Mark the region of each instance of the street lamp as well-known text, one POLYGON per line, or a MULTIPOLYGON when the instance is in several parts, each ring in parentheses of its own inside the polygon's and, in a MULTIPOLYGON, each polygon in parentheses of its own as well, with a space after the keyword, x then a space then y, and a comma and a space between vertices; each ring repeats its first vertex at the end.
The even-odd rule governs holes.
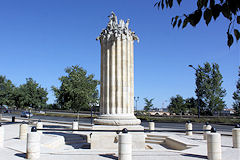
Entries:
MULTIPOLYGON (((197 102, 198 114, 198 118, 200 118, 200 107, 199 94, 197 94, 197 102)), ((192 66, 194 65, 187 65, 192 68, 196 71, 196 72, 198 76, 199 69, 197 69, 194 67, 192 66)))
POLYGON ((91 106, 91 126, 93 123, 93 103, 91 106))
POLYGON ((91 110, 90 114, 91 116, 90 120, 91 118, 91 126, 93 123, 93 111, 96 109, 94 109, 96 105, 96 103, 90 103, 90 104, 91 109, 90 107, 91 110))
POLYGON ((137 102, 139 101, 139 97, 134 97, 134 100, 136 105, 135 109, 136 107, 136 112, 137 110, 137 102))
POLYGON ((187 65, 192 68, 198 72, 198 68, 197 70, 194 66, 193 68, 193 65, 187 65))

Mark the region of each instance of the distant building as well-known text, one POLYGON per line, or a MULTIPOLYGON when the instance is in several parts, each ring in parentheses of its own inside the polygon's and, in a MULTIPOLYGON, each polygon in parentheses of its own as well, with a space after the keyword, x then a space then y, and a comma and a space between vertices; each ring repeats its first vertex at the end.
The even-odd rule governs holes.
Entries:
POLYGON ((235 110, 226 108, 224 109, 220 112, 214 112, 214 114, 212 115, 217 116, 227 116, 234 115, 234 111, 235 110))
POLYGON ((170 114, 168 110, 168 108, 162 108, 155 110, 151 110, 149 111, 150 115, 163 116, 169 116, 170 114))

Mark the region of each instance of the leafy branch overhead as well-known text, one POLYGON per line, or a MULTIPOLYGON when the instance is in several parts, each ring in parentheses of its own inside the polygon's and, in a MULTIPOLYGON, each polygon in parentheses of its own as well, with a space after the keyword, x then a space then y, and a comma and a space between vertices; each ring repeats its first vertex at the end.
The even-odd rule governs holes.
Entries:
MULTIPOLYGON (((202 17, 203 17, 207 26, 210 23, 212 19, 216 20, 220 15, 221 14, 227 19, 229 20, 229 23, 227 31, 227 44, 229 47, 233 44, 234 40, 233 35, 233 33, 237 42, 240 38, 239 25, 240 27, 240 0, 197 0, 196 3, 197 9, 191 13, 186 14, 186 13, 181 16, 178 15, 172 18, 171 25, 172 23, 173 29, 177 24, 178 28, 180 27, 185 28, 188 24, 192 25, 194 27, 199 23, 202 17)), ((162 9, 167 8, 172 8, 174 4, 174 0, 161 0, 157 2, 156 2, 154 6, 162 9)), ((182 0, 176 0, 177 4, 180 6, 182 2, 182 0)))

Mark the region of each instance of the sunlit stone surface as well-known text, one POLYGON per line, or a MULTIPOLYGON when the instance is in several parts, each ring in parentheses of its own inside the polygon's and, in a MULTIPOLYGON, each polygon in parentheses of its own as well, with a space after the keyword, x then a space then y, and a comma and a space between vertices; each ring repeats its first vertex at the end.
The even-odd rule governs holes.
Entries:
POLYGON ((142 122, 134 116, 134 41, 139 40, 135 33, 128 28, 129 24, 129 19, 125 22, 122 20, 117 21, 117 16, 112 12, 109 17, 109 21, 107 27, 101 33, 97 40, 100 40, 101 48, 101 72, 100 113, 101 115, 96 119, 94 121, 95 124, 110 125, 120 126, 123 125, 137 125, 142 122))

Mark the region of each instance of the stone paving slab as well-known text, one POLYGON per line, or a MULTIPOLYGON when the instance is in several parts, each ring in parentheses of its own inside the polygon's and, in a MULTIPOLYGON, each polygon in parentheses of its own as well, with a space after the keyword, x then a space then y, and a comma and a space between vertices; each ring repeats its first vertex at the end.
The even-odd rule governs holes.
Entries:
MULTIPOLYGON (((203 137, 202 134, 194 134, 191 136, 187 136, 183 133, 161 133, 153 133, 159 135, 168 136, 178 140, 190 144, 197 146, 184 150, 180 151, 168 149, 160 145, 155 144, 151 144, 154 149, 149 149, 138 151, 133 151, 133 160, 154 160, 158 159, 165 160, 196 160, 207 159, 207 151, 206 140, 202 140, 203 137)), ((74 147, 70 145, 61 145, 57 147, 50 147, 43 144, 55 143, 54 141, 58 142, 62 140, 62 136, 52 135, 45 135, 45 134, 41 136, 41 155, 40 160, 50 160, 54 159, 63 160, 69 159, 74 160, 84 159, 85 160, 106 160, 117 159, 117 150, 101 150, 79 149, 74 149, 74 147)), ((26 145, 26 140, 22 140, 18 139, 19 129, 19 124, 10 124, 5 126, 5 143, 4 148, 0 148, 0 160, 20 160, 25 159, 26 145)), ((222 136, 222 160, 240 160, 240 149, 232 149, 232 136, 222 136)), ((46 125, 54 125, 56 124, 50 123, 43 123, 46 125)), ((69 125, 63 125, 63 127, 72 127, 69 125)), ((56 125, 59 126, 59 124, 56 125)), ((29 129, 30 132, 30 126, 29 129)))

